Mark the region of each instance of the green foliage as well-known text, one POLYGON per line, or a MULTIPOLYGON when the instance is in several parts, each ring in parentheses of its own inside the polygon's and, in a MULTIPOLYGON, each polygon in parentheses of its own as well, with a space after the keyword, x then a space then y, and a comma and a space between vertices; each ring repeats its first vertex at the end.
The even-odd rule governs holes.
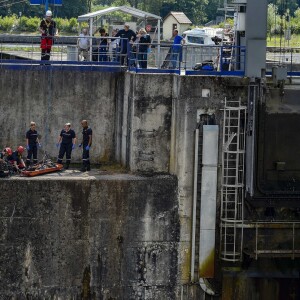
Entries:
POLYGON ((14 15, 10 17, 6 16, 2 18, 1 16, 0 19, 0 30, 2 30, 8 32, 14 30, 17 24, 17 17, 14 15))
MULTIPOLYGON (((31 17, 22 16, 21 18, 17 18, 14 14, 13 16, 0 17, 0 30, 6 32, 18 31, 19 32, 37 32, 42 18, 35 17, 29 18, 31 17)), ((59 32, 72 33, 78 33, 78 25, 76 17, 69 20, 65 18, 56 18, 55 21, 56 21, 59 32)), ((84 25, 87 26, 87 24, 84 25)))
POLYGON ((71 18, 69 21, 69 25, 68 32, 72 32, 77 33, 78 31, 78 26, 77 19, 75 18, 71 18))
POLYGON ((19 28, 25 31, 32 32, 33 32, 37 31, 40 25, 41 20, 37 17, 30 18, 22 17, 23 18, 19 19, 19 28))
POLYGON ((57 18, 55 19, 57 27, 60 33, 61 32, 67 32, 69 29, 69 20, 65 18, 57 18))

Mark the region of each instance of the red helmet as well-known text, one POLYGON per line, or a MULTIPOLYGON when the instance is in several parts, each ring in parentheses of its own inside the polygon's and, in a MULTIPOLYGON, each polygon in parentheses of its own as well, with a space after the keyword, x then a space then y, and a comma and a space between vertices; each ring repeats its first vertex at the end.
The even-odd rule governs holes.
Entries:
POLYGON ((12 155, 12 149, 8 147, 4 149, 4 153, 5 151, 8 155, 12 155))
POLYGON ((18 146, 18 147, 17 149, 18 153, 23 153, 25 149, 24 148, 23 146, 18 146))

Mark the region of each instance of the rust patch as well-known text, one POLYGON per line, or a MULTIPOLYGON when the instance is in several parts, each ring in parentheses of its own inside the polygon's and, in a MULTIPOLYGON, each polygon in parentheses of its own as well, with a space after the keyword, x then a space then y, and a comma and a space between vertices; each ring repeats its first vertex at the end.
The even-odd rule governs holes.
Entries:
POLYGON ((199 266, 199 274, 201 278, 214 278, 214 269, 215 253, 214 248, 207 257, 205 261, 200 265, 199 266))
POLYGON ((82 287, 81 299, 86 300, 91 299, 90 283, 91 277, 90 266, 89 266, 85 268, 83 276, 82 287))

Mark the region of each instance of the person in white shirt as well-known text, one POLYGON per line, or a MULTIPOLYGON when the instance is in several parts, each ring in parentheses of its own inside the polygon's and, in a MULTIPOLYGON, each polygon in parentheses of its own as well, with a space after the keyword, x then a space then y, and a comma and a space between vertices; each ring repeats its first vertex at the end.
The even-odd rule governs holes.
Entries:
POLYGON ((110 61, 116 61, 116 56, 118 45, 119 39, 115 38, 114 38, 118 31, 119 30, 113 29, 111 34, 112 38, 110 39, 109 48, 110 61))
POLYGON ((88 35, 88 31, 85 27, 84 29, 83 27, 82 32, 79 36, 78 41, 77 39, 78 55, 78 60, 81 61, 87 61, 88 59, 88 52, 90 45, 90 40, 88 35))

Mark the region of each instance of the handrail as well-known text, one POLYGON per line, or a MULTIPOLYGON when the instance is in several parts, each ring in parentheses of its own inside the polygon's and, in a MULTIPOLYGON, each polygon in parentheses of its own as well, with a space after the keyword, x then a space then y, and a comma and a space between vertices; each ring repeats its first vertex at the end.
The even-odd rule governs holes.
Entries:
MULTIPOLYGON (((168 42, 145 44, 134 42, 129 43, 127 39, 116 38, 111 36, 99 37, 101 36, 86 37, 89 42, 89 48, 86 53, 78 48, 79 36, 57 36, 49 38, 53 39, 51 50, 50 59, 46 65, 92 65, 99 66, 103 65, 115 67, 117 65, 124 67, 134 72, 143 72, 147 73, 152 72, 199 75, 229 75, 244 76, 246 49, 242 47, 211 45, 176 45, 176 52, 173 44, 168 42), (229 71, 229 65, 233 67, 229 71), (226 52, 231 53, 229 57, 226 52)), ((30 65, 29 60, 32 65, 42 64, 40 44, 41 37, 37 35, 23 36, 0 34, 0 65, 15 64, 26 65, 30 65)))

